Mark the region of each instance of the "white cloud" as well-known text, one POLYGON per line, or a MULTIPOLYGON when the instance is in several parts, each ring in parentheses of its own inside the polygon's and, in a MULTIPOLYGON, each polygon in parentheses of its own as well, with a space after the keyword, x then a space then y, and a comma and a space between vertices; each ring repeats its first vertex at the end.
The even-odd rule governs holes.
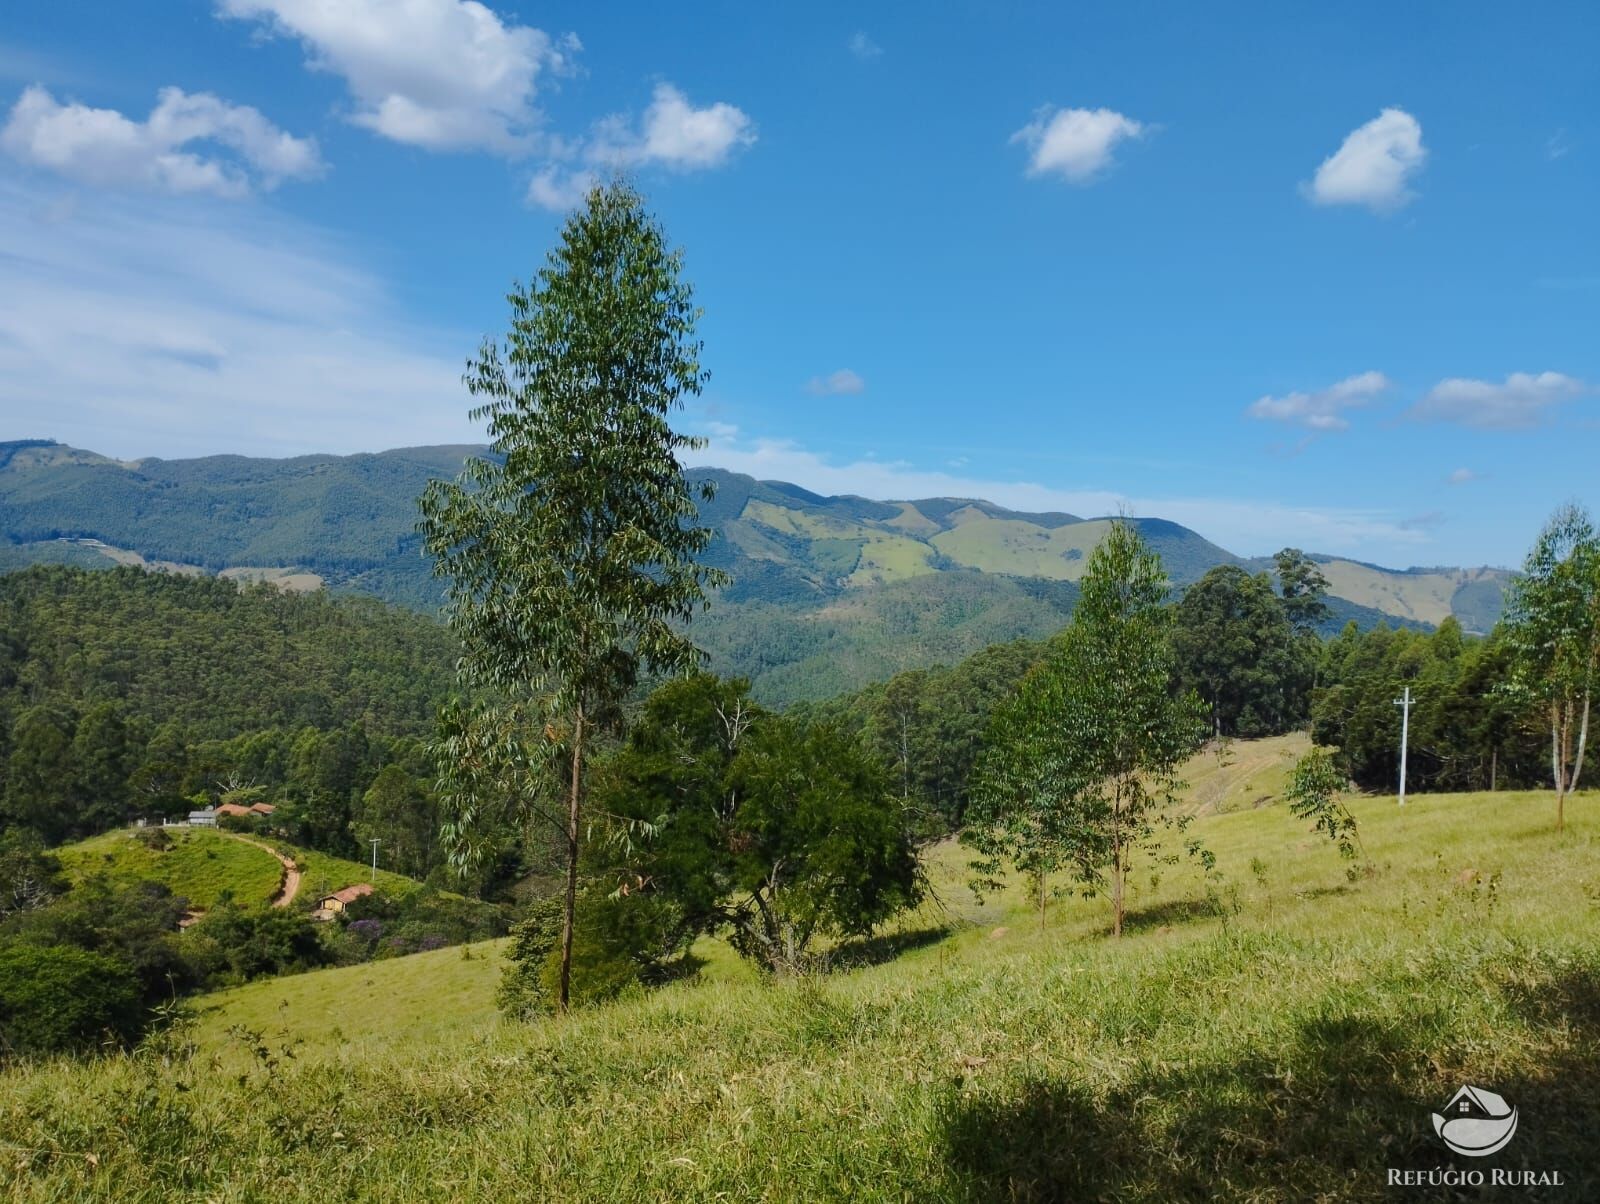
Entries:
POLYGON ((562 148, 567 158, 576 160, 584 166, 545 165, 531 180, 526 196, 529 203, 561 211, 579 203, 602 171, 656 166, 683 172, 715 168, 725 163, 734 152, 757 141, 754 121, 739 108, 721 101, 697 109, 680 90, 668 83, 657 84, 651 103, 637 124, 629 115, 617 114, 597 122, 590 137, 578 145, 562 148))
POLYGON ((1034 120, 1012 135, 1010 142, 1023 144, 1031 151, 1027 175, 1032 176, 1054 173, 1077 185, 1090 182, 1110 164, 1116 146, 1125 139, 1142 137, 1150 128, 1140 122, 1108 109, 1054 109, 1048 106, 1036 112, 1034 120))
POLYGON ((482 439, 467 419, 459 355, 475 339, 412 327, 397 317, 380 281, 350 261, 330 234, 261 211, 170 199, 156 203, 134 196, 82 194, 65 214, 49 193, 0 182, 0 409, 14 435, 49 436, 123 458, 249 450, 265 454, 373 451, 376 447, 482 439))
POLYGON ((532 149, 540 116, 533 104, 541 74, 567 72, 580 45, 575 36, 554 37, 537 28, 509 23, 477 0, 217 0, 220 16, 261 22, 271 32, 301 41, 311 68, 342 76, 356 104, 350 120, 395 141, 434 150, 480 149, 514 155, 532 149))
POLYGON ((1470 483, 1482 479, 1482 475, 1467 467, 1459 467, 1451 472, 1446 479, 1449 484, 1458 486, 1470 483))
POLYGON ((306 179, 324 170, 315 140, 290 136, 252 107, 234 105, 207 93, 189 94, 173 86, 161 90, 156 105, 144 121, 136 121, 115 110, 94 108, 78 103, 61 103, 46 89, 34 85, 23 92, 0 133, 0 147, 20 161, 93 186, 140 189, 179 194, 206 194, 232 198, 247 195, 254 185, 270 189, 285 178, 306 179))
POLYGON ((736 150, 756 141, 754 123, 741 109, 721 101, 696 109, 679 89, 664 82, 655 88, 652 101, 636 130, 626 116, 612 116, 599 124, 596 136, 583 153, 593 163, 616 167, 659 165, 680 171, 718 167, 736 150))
POLYGON ((1312 392, 1292 392, 1281 397, 1263 396, 1249 406, 1247 412, 1258 419, 1294 423, 1319 432, 1328 432, 1348 429, 1349 423, 1342 413, 1346 410, 1365 406, 1391 386, 1389 381, 1381 372, 1369 371, 1345 379, 1323 390, 1312 392))
POLYGON ((1430 540, 1429 532, 1386 511, 1290 505, 1277 502, 1228 498, 1132 496, 1104 489, 1059 489, 1031 482, 987 479, 917 468, 907 463, 863 458, 837 465, 787 440, 741 437, 724 423, 716 431, 706 428, 709 444, 689 457, 692 464, 720 467, 761 478, 790 482, 821 494, 850 494, 885 500, 945 496, 984 499, 1012 509, 1034 512, 1062 511, 1088 517, 1125 513, 1180 522, 1231 551, 1246 555, 1264 555, 1284 546, 1300 546, 1327 552, 1359 553, 1368 558, 1381 548, 1394 555, 1430 540))
POLYGON ((1512 373, 1501 383, 1476 379, 1453 378, 1440 381, 1409 411, 1412 417, 1421 420, 1451 422, 1472 427, 1491 429, 1524 429, 1538 425, 1554 407, 1588 392, 1588 387, 1583 381, 1558 373, 1548 371, 1538 374, 1512 373))
POLYGON ((807 386, 807 392, 819 396, 856 395, 864 392, 866 385, 864 379, 857 373, 849 369, 841 369, 825 376, 812 377, 807 386))
POLYGON ((862 61, 869 61, 878 58, 883 52, 881 47, 868 35, 863 31, 856 31, 848 41, 847 48, 852 55, 862 61))
POLYGON ((1419 122, 1403 109, 1387 107, 1378 116, 1350 133, 1336 152, 1321 163, 1306 190, 1309 197, 1317 204, 1360 204, 1379 212, 1391 212, 1415 198, 1408 186, 1412 177, 1421 169, 1427 155, 1419 122))

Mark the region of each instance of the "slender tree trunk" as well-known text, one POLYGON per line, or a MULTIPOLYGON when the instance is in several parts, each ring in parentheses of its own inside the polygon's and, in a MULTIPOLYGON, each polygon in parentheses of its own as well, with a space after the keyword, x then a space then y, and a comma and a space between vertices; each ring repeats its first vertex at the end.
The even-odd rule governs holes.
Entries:
POLYGON ((1591 701, 1589 693, 1585 691, 1580 725, 1576 755, 1573 765, 1570 786, 1572 793, 1577 790, 1586 754, 1587 731, 1589 724, 1591 701))
POLYGON ((1551 704, 1552 766, 1554 788, 1557 796, 1558 810, 1558 831, 1561 825, 1563 807, 1564 767, 1562 756, 1561 721, 1561 705, 1558 701, 1551 704))
POLYGON ((1496 747, 1491 750, 1491 757, 1490 792, 1495 792, 1497 788, 1497 768, 1498 748, 1496 747))
POLYGON ((1114 792, 1112 829, 1113 843, 1113 907, 1114 911, 1113 938, 1120 938, 1123 926, 1124 906, 1124 883, 1122 845, 1122 836, 1120 824, 1121 787, 1119 783, 1114 792))
POLYGON ((567 825, 567 868, 563 920, 559 999, 559 1009, 563 1014, 569 1010, 571 968, 579 861, 579 841, 581 806, 581 779, 584 732, 584 717, 581 706, 576 713, 574 723, 567 825))

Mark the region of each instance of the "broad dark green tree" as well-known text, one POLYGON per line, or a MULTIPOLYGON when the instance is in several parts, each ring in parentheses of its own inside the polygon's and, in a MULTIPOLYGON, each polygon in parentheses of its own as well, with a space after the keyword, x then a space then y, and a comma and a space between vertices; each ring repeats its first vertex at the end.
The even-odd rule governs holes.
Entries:
POLYGON ((1173 640, 1179 688, 1195 690, 1209 705, 1215 737, 1278 735, 1305 719, 1318 641, 1298 636, 1287 610, 1265 573, 1252 575, 1237 566, 1223 565, 1211 570, 1188 590, 1176 608, 1173 640))
POLYGON ((1513 687, 1520 696, 1543 709, 1549 721, 1551 771, 1557 806, 1557 830, 1563 828, 1565 798, 1577 789, 1586 752, 1592 694, 1600 673, 1600 539, 1586 510, 1570 503, 1557 510, 1540 534, 1512 586, 1507 610, 1506 637, 1512 651, 1513 687))
MULTIPOLYGON (((973 868, 991 881, 1007 860, 1030 873, 1047 872, 1060 864, 1071 868, 1087 890, 1100 890, 1109 878, 1113 935, 1122 934, 1128 870, 1139 853, 1169 859, 1160 842, 1161 829, 1187 827, 1170 814, 1182 761, 1202 743, 1206 732, 1205 705, 1192 692, 1172 693, 1171 610, 1163 604, 1169 588, 1158 555, 1147 547, 1130 524, 1118 521, 1090 556, 1073 621, 1042 661, 1024 680, 1015 699, 997 713, 979 771, 965 839, 980 855, 973 868)), ((1192 841, 1190 852, 1206 856, 1192 841)))
POLYGON ((608 813, 647 831, 609 873, 608 889, 624 898, 642 921, 636 931, 649 935, 652 959, 672 957, 700 932, 725 931, 736 950, 767 971, 803 968, 817 936, 860 937, 922 896, 923 880, 896 784, 859 741, 829 724, 804 724, 764 710, 749 700, 747 683, 701 674, 659 687, 605 775, 602 799, 608 813))
MULTIPOLYGON (((531 286, 510 292, 510 326, 503 343, 487 340, 465 374, 475 420, 487 422, 492 446, 453 482, 434 481, 420 500, 425 544, 448 587, 446 613, 465 650, 459 666, 464 685, 498 700, 499 716, 463 712, 455 734, 443 744, 442 787, 463 806, 449 832, 457 838, 490 800, 469 796, 474 788, 501 779, 491 798, 548 814, 548 801, 504 793, 505 777, 462 762, 475 725, 499 734, 475 747, 514 767, 553 757, 564 766, 565 803, 560 816, 567 860, 560 1003, 567 1006, 588 752, 595 734, 619 726, 620 704, 646 672, 679 673, 697 665, 701 656, 681 631, 717 577, 697 562, 712 533, 697 523, 696 492, 686 482, 678 455, 698 442, 673 430, 669 414, 704 383, 691 289, 681 277, 681 259, 631 187, 618 183, 592 189, 531 286)), ((532 785, 548 779, 513 767, 510 774, 532 785)))

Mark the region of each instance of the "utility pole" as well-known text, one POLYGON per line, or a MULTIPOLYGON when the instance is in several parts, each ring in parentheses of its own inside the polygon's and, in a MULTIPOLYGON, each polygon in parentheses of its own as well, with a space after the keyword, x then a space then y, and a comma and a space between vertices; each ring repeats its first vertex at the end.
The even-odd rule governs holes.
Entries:
POLYGON ((375 881, 377 868, 377 854, 378 846, 380 842, 378 838, 372 838, 370 842, 372 846, 372 859, 371 863, 373 884, 375 885, 375 881))
POLYGON ((1404 806, 1406 799, 1407 755, 1409 731, 1409 712, 1412 702, 1409 686, 1405 686, 1402 698, 1394 699, 1394 705, 1403 707, 1402 737, 1400 755, 1399 794, 1398 799, 1399 805, 1404 806))

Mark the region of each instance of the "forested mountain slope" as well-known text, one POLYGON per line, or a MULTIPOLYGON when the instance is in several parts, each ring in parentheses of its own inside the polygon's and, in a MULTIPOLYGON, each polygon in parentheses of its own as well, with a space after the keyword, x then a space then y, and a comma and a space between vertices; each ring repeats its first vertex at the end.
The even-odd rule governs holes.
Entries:
MULTIPOLYGON (((1010 511, 981 500, 952 498, 891 501, 817 495, 799 487, 714 469, 697 469, 719 489, 702 516, 718 532, 708 558, 733 577, 697 629, 718 671, 749 675, 765 699, 820 698, 920 664, 950 663, 992 642, 1046 636, 1070 614, 1086 556, 1106 530, 1109 519, 1010 511)), ((350 456, 317 455, 275 460, 231 456, 122 462, 41 439, 0 445, 0 571, 46 560, 90 566, 120 563, 360 592, 430 612, 441 598, 414 531, 416 497, 430 478, 455 475, 471 446, 421 447, 350 456)), ((1433 624, 1454 613, 1469 630, 1486 630, 1499 614, 1500 571, 1437 569, 1397 572, 1338 558, 1319 557, 1332 584, 1333 622, 1433 624)), ((1180 588, 1218 564, 1269 565, 1242 559, 1174 522, 1144 517, 1134 521, 1180 588)))

